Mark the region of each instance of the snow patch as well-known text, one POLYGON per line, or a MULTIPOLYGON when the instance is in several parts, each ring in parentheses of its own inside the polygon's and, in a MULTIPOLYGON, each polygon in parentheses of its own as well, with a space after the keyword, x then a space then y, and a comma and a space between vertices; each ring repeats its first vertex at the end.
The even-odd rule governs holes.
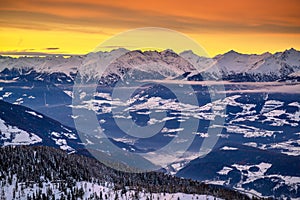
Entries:
POLYGON ((25 112, 37 117, 42 118, 43 118, 43 116, 36 113, 37 112, 31 111, 25 111, 25 112))
POLYGON ((238 150, 238 148, 226 146, 223 147, 219 150, 229 151, 233 151, 238 150))

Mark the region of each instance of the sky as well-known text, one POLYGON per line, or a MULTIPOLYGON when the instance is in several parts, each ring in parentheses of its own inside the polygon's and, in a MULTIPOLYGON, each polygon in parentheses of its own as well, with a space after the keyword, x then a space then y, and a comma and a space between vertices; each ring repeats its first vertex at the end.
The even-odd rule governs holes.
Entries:
POLYGON ((182 1, 166 0, 154 0, 150 1, 136 0, 113 0, 109 1, 93 0, 14 0, 10 1, 0 0, 0 55, 29 55, 62 54, 66 55, 85 54, 94 50, 96 46, 122 32, 137 28, 148 27, 160 27, 177 31, 189 37, 200 45, 212 56, 224 53, 232 49, 241 53, 255 53, 260 54, 268 51, 272 53, 292 48, 300 50, 300 0, 245 0, 241 1, 231 0, 186 0, 182 1))

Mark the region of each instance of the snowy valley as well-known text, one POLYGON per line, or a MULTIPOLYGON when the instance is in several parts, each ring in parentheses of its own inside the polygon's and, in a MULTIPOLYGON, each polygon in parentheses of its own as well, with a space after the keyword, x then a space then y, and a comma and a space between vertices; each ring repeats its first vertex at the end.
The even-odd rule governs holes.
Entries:
MULTIPOLYGON (((131 154, 145 157, 133 157, 141 162, 154 157, 154 161, 162 160, 160 170, 169 175, 161 175, 168 179, 186 178, 216 185, 215 188, 229 188, 246 194, 250 197, 291 198, 296 199, 300 197, 300 107, 300 51, 291 49, 273 54, 249 55, 231 51, 213 58, 200 57, 189 50, 178 54, 170 50, 158 51, 131 51, 124 49, 117 49, 110 52, 96 52, 85 55, 65 57, 57 56, 12 58, 0 56, 0 139, 1 151, 13 151, 9 146, 46 146, 64 151, 70 156, 84 155, 90 157, 95 156, 86 149, 96 150, 109 163, 116 162, 106 144, 112 144, 124 160, 129 160, 131 154), (183 154, 178 156, 182 149, 173 152, 175 158, 161 150, 170 143, 178 145, 188 145, 183 154), (201 146, 212 137, 215 132, 216 142, 206 156, 200 157, 201 146), (145 132, 136 134, 133 129, 133 125, 139 127, 151 127, 156 130, 155 135, 145 132), (93 113, 102 133, 94 132, 94 127, 84 113, 93 113), (77 126, 82 122, 88 123, 81 129, 77 126), (119 124, 131 125, 122 129, 119 124), (106 140, 99 136, 105 134, 106 140)), ((29 200, 35 193, 47 193, 47 187, 52 188, 54 199, 67 196, 76 190, 83 188, 82 197, 92 199, 95 192, 100 199, 100 190, 104 199, 117 199, 167 199, 232 199, 212 192, 206 193, 202 191, 180 189, 162 191, 158 189, 150 192, 143 186, 135 185, 132 189, 130 184, 122 183, 127 191, 115 187, 115 180, 98 183, 88 179, 75 178, 72 182, 71 186, 62 191, 63 186, 48 179, 42 180, 39 184, 39 179, 17 181, 18 172, 10 173, 3 178, 4 168, 0 170, 2 189, 1 195, 11 199, 13 194, 22 199, 29 193, 29 200), (7 176, 12 177, 8 185, 7 176), (28 182, 32 186, 24 186, 28 182)), ((69 174, 58 180, 68 181, 69 174)), ((6 162, 0 160, 2 168, 6 162)), ((48 150, 57 154, 57 150, 48 150)), ((121 166, 127 167, 122 161, 121 166)))

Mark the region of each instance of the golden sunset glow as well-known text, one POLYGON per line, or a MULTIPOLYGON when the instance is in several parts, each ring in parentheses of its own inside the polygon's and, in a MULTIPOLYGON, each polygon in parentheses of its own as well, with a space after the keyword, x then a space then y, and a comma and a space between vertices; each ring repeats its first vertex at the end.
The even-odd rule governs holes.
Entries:
POLYGON ((112 1, 82 0, 67 0, 63 1, 53 0, 21 0, 1 2, 0 37, 0 54, 15 55, 72 54, 84 54, 94 50, 98 44, 121 32, 136 28, 149 27, 159 27, 166 28, 183 33, 199 43, 212 56, 228 51, 232 49, 242 53, 257 53, 282 51, 292 47, 300 50, 300 4, 298 0, 269 0, 265 1, 255 0, 238 1, 232 0, 227 1, 223 0, 199 0, 173 1, 169 0, 161 1, 142 1, 138 0, 126 1, 116 0, 112 1))

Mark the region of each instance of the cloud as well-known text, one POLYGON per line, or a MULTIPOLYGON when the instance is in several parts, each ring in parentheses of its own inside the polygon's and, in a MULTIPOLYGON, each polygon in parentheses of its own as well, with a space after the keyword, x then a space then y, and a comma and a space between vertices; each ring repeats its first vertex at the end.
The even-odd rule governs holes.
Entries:
POLYGON ((25 3, 18 3, 7 5, 0 9, 0 26, 5 27, 16 27, 18 28, 27 27, 40 30, 59 30, 92 32, 105 33, 103 29, 111 28, 124 29, 151 26, 155 26, 168 28, 186 32, 233 32, 237 33, 241 32, 254 33, 300 33, 299 11, 294 8, 300 4, 296 1, 290 0, 283 4, 275 0, 264 2, 256 0, 242 2, 217 0, 211 3, 207 1, 192 1, 188 0, 183 4, 179 4, 175 2, 167 1, 159 3, 155 1, 151 4, 143 5, 136 1, 123 3, 120 1, 101 3, 91 0, 81 1, 77 0, 59 1, 40 0, 42 1, 29 0, 25 3))
POLYGON ((38 49, 32 48, 16 50, 0 51, 0 55, 4 55, 21 56, 45 56, 49 55, 56 56, 65 56, 80 55, 78 54, 70 54, 62 52, 54 52, 56 53, 48 52, 44 52, 47 51, 56 51, 61 49, 57 47, 45 47, 47 48, 38 49))
POLYGON ((38 52, 22 51, 0 51, 0 55, 15 56, 51 56, 49 55, 54 56, 68 56, 83 55, 81 54, 75 54, 59 53, 52 53, 38 52))
POLYGON ((59 50, 61 48, 55 47, 47 47, 49 48, 44 48, 44 50, 48 50, 52 51, 55 50, 59 50))
POLYGON ((253 89, 237 90, 228 90, 225 92, 223 92, 227 94, 238 93, 278 93, 287 94, 285 93, 292 94, 299 94, 300 92, 300 85, 298 84, 293 84, 289 85, 273 86, 262 88, 253 89))
POLYGON ((108 45, 104 46, 101 46, 101 48, 115 49, 124 48, 134 48, 137 46, 129 45, 124 46, 112 45, 108 45))

